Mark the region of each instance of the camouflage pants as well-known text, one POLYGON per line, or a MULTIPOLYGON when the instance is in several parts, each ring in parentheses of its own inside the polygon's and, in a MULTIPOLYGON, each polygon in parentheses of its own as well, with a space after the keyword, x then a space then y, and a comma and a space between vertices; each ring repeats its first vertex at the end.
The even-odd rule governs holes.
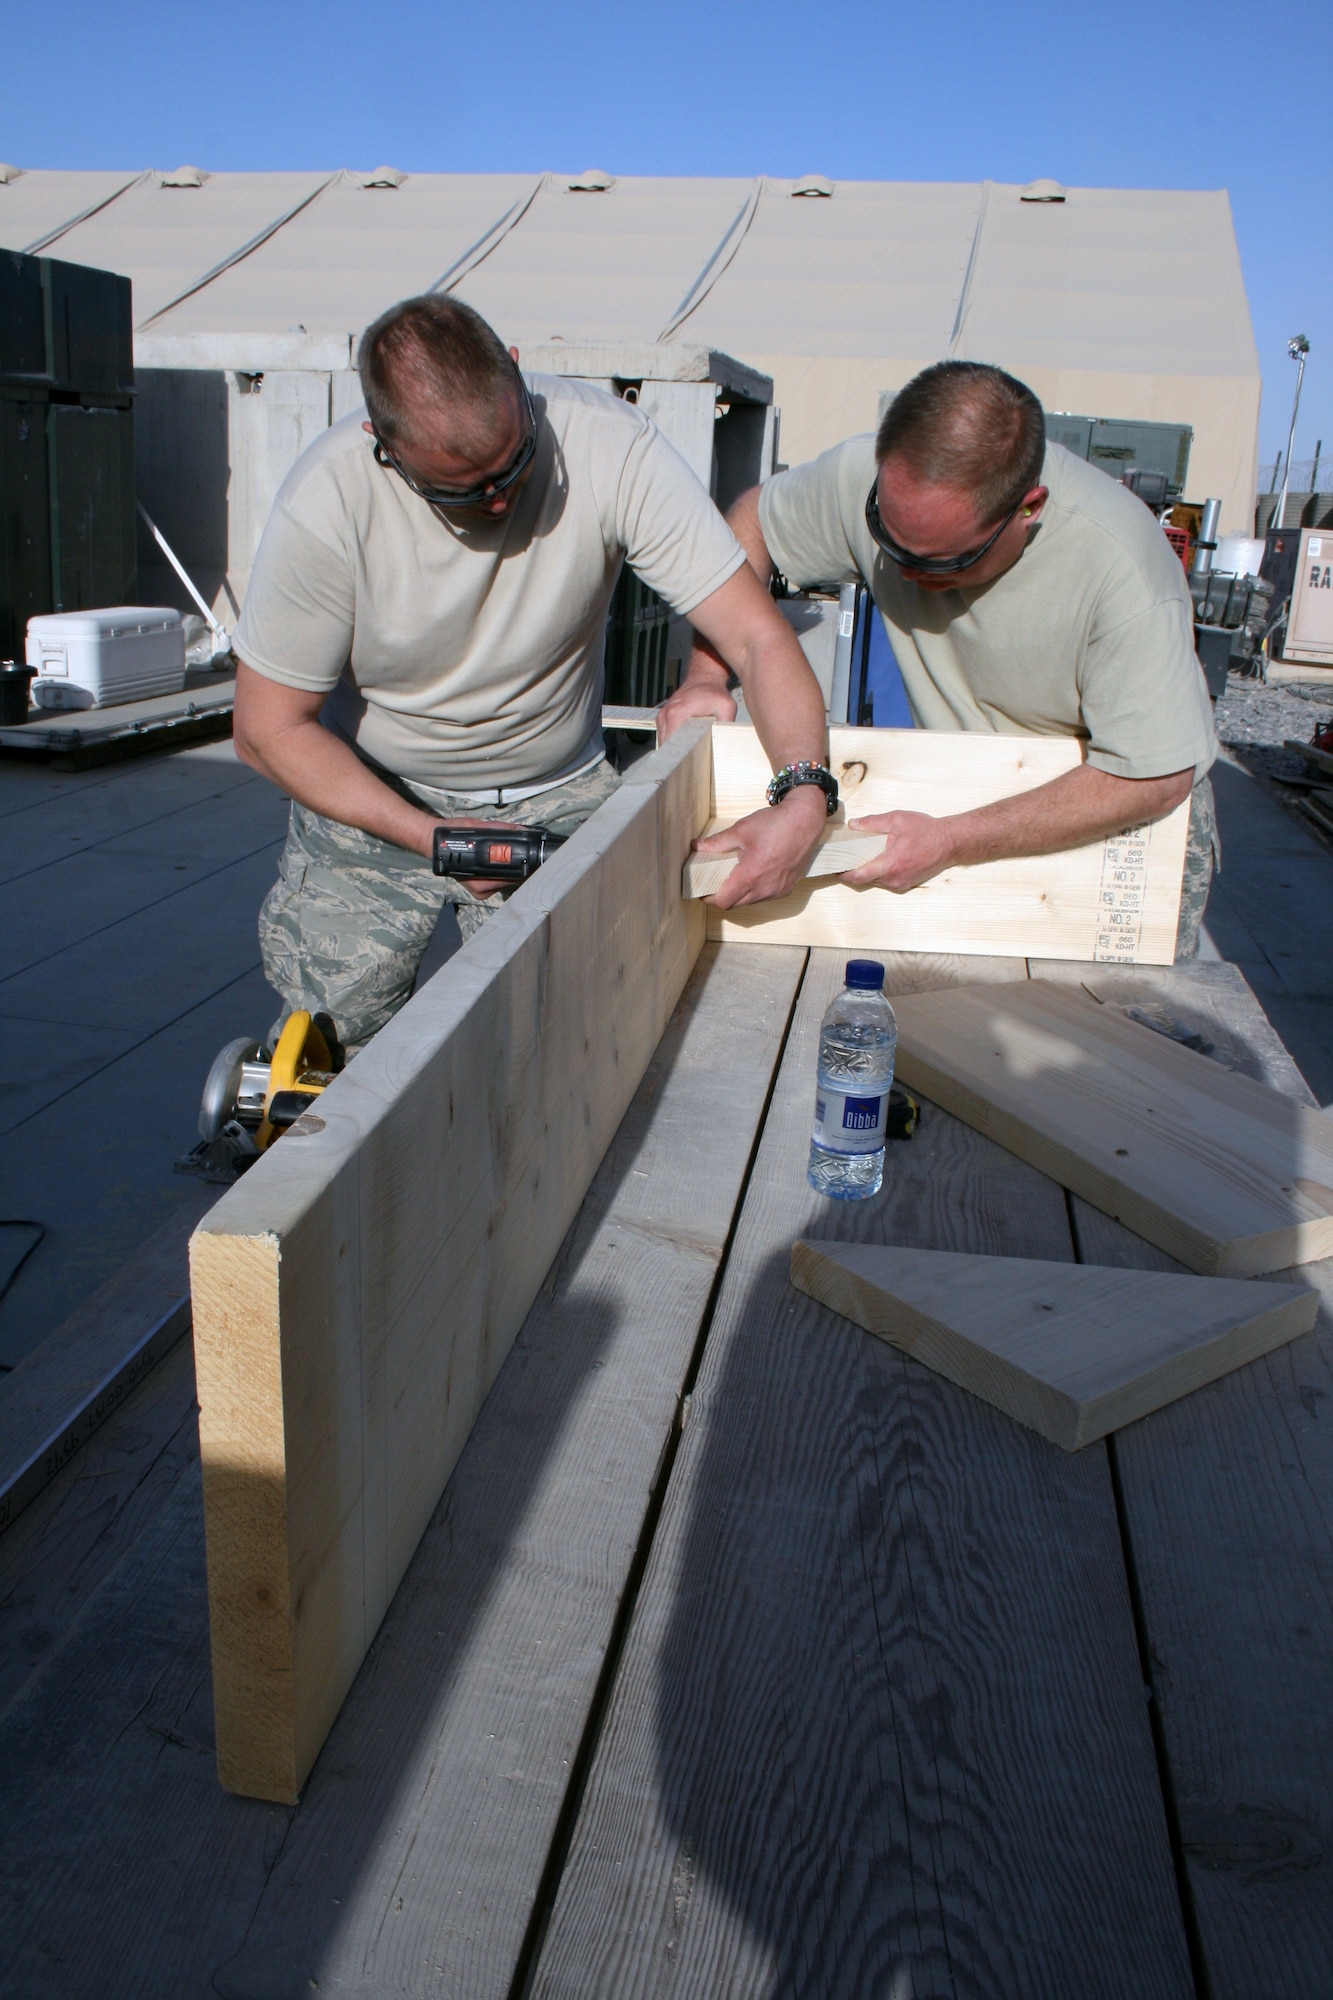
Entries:
MULTIPOLYGON (((329 1014, 347 1054, 354 1054, 407 1002, 445 902, 454 902, 465 942, 511 892, 502 889, 480 900, 456 880, 434 876, 428 859, 293 803, 277 882, 260 909, 259 934, 265 975, 285 1004, 269 1035, 274 1040, 288 1014, 299 1009, 329 1014)), ((527 800, 504 806, 476 805, 459 798, 453 817, 546 826, 563 835, 571 834, 615 789, 620 779, 605 760, 590 771, 527 800)))
POLYGON ((1200 924, 1204 914, 1215 866, 1220 868, 1221 858, 1213 792, 1209 778, 1205 776, 1196 783, 1192 792, 1175 955, 1177 961, 1194 957, 1198 950, 1200 924))

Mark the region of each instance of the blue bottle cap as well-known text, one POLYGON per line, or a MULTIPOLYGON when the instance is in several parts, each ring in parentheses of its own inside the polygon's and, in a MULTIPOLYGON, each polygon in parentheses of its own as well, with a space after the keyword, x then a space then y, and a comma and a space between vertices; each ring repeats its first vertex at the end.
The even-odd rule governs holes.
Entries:
POLYGON ((877 962, 864 959, 854 959, 847 962, 845 978, 848 988, 872 990, 882 990, 885 977, 885 968, 877 962))

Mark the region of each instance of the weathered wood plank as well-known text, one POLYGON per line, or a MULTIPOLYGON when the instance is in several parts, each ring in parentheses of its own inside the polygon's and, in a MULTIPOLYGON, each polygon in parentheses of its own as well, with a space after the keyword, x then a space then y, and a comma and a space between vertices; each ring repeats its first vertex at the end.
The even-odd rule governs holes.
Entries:
POLYGON ((1067 1450, 1075 1450, 1312 1329, 1319 1296, 1309 1288, 1003 1257, 798 1239, 791 1253, 791 1282, 827 1307, 896 1346, 1067 1450))
MULTIPOLYGON (((1189 803, 1150 827, 1063 853, 954 868, 905 894, 853 889, 835 881, 808 880, 789 898, 731 911, 710 911, 709 936, 879 951, 913 950, 1068 959, 1169 962, 1174 958, 1189 803)), ((960 812, 1032 789, 1079 765, 1081 751, 1073 739, 945 732, 834 728, 830 733, 832 767, 838 776, 848 820, 900 808, 936 815, 960 812)), ((714 813, 728 824, 761 805, 770 772, 756 733, 745 725, 714 726, 714 813)))
POLYGON ((230 1789, 285 1801, 295 1798, 425 1527, 485 1396, 644 1071, 703 942, 704 912, 678 893, 684 856, 709 807, 708 730, 695 723, 635 769, 619 791, 406 1008, 205 1220, 191 1245, 220 1777, 230 1789))
POLYGON ((1136 1652, 1104 1446, 1070 1458, 874 1339, 839 1324, 788 1285, 787 1247, 798 1234, 1070 1257, 1064 1198, 1055 1186, 930 1105, 911 1144, 891 1146, 884 1194, 863 1204, 824 1204, 804 1186, 819 1015, 842 975, 839 956, 814 953, 533 1987, 534 1995, 708 1996, 919 1994, 1184 1995, 1192 1992, 1136 1652))
POLYGON ((364 1668, 330 1736, 243 1949, 217 1976, 225 1996, 318 1988, 367 2000, 386 1992, 502 2000, 510 1993, 560 1814, 770 1086, 805 954, 707 949, 557 1261, 489 1398, 364 1668))
MULTIPOLYGON (((1324 1302, 1313 1334, 1117 1434, 1113 1446, 1150 1674, 1210 2000, 1286 2000, 1290 1994, 1322 1992, 1333 1982, 1333 1658, 1333 1430, 1325 1413, 1333 1407, 1333 1263, 1305 1264, 1289 1275, 1318 1289, 1324 1302)), ((1167 1005, 1229 1053, 1246 1050, 1271 1085, 1306 1103, 1311 1094, 1288 1056, 1277 1057, 1263 1012, 1233 968, 1180 968, 1153 983, 1167 1005)), ((1101 1264, 1178 1269, 1171 1259, 1077 1198, 1073 1210, 1080 1254, 1101 1264)))
POLYGON ((999 992, 993 987, 906 1001, 900 1011, 899 1069, 904 1079, 1203 1274, 1250 1276, 1333 1254, 1333 1130, 1318 1114, 1064 985, 1033 980, 999 992))

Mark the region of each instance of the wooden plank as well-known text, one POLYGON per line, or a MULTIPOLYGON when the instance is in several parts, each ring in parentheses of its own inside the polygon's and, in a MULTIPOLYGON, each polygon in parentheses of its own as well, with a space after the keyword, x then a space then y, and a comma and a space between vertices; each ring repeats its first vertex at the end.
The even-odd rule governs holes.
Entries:
POLYGON ((191 1245, 220 1776, 229 1788, 274 1800, 295 1798, 434 1508, 484 1398, 636 1087, 703 942, 703 910, 679 898, 680 870, 691 839, 708 814, 708 727, 694 723, 634 769, 621 789, 425 988, 202 1224, 191 1245))
POLYGON ((1291 739, 1284 739, 1283 748, 1298 754, 1317 770, 1333 773, 1333 754, 1323 750, 1313 745, 1291 739))
MULTIPOLYGON (((849 888, 833 880, 806 885, 786 899, 734 911, 710 911, 709 937, 879 950, 906 950, 1168 964, 1174 957, 1189 802, 1164 819, 1140 830, 1064 853, 955 868, 905 894, 849 888)), ((941 815, 966 811, 1034 788, 1078 766, 1082 753, 1073 738, 838 728, 830 731, 831 757, 849 819, 899 809, 941 815)), ((770 768, 754 731, 740 724, 714 725, 714 814, 726 825, 762 804, 770 768)))
POLYGON ((186 1244, 194 1225, 214 1200, 213 1192, 200 1185, 129 1263, 9 1372, 0 1386, 0 1534, 71 1459, 190 1327, 186 1244))
POLYGON ((1069 1457, 872 1337, 853 1333, 832 1365, 829 1315, 788 1284, 788 1245, 800 1234, 1068 1258, 1070 1237, 1060 1189, 930 1105, 912 1142, 891 1147, 884 1193, 861 1204, 824 1203, 805 1184, 819 1017, 841 979, 841 955, 813 953, 607 1716, 531 1988, 536 2000, 592 1994, 746 2000, 810 1993, 837 2000, 873 1994, 1192 1995, 1103 1445, 1069 1457))
POLYGON ((900 1077, 1199 1272, 1210 1275, 1254 1275, 1333 1255, 1333 1131, 1315 1113, 1080 994, 1050 982, 1033 981, 999 991, 993 987, 906 1000, 899 1012, 900 1077))
POLYGON ((533 1911, 705 1315, 805 960, 803 952, 707 947, 571 1231, 485 1406, 362 1673, 333 1729, 239 1956, 221 1971, 222 1992, 304 1991, 310 1978, 345 1996, 468 1994, 470 2000, 504 2000, 514 1988, 533 1911))
MULTIPOLYGON (((1275 2000, 1325 1989, 1333 1961, 1333 1797, 1326 1779, 1333 1748, 1333 1431, 1324 1412, 1333 1407, 1333 1263, 1323 1262, 1291 1274, 1319 1289, 1323 1302, 1313 1334, 1117 1434, 1113 1449, 1144 1637, 1144 1656, 1169 1774, 1197 1939, 1211 2000, 1275 2000)), ((1271 1052, 1272 1033, 1258 1004, 1231 967, 1228 979, 1202 979, 1203 967, 1159 974, 1173 1010, 1203 1024, 1221 1048, 1249 1048, 1268 1081, 1303 1105, 1314 1100, 1292 1062, 1271 1052)), ((1078 1198, 1072 1202, 1080 1254, 1103 1265, 1178 1270, 1175 1262, 1078 1198)))
POLYGON ((1319 1300, 1309 1287, 1268 1285, 1028 1260, 803 1240, 792 1246, 791 1276, 798 1288, 1069 1451, 1077 1450, 1311 1329, 1319 1300))
POLYGON ((507 1995, 650 1501, 767 1095, 805 954, 708 948, 699 963, 483 1412, 298 1810, 265 1806, 218 1790, 210 1724, 202 1525, 189 1342, 179 1346, 0 1545, 0 1813, 23 1837, 9 1843, 0 1889, 8 1982, 15 1992, 45 1992, 54 1963, 67 1990, 110 2000, 177 2000, 180 1994, 322 1992, 507 1995))
MULTIPOLYGON (((883 847, 883 836, 850 835, 841 823, 830 827, 808 862, 805 871, 805 879, 812 879, 842 874, 873 858, 883 847)), ((682 879, 682 894, 688 898, 702 898, 713 894, 734 870, 738 858, 734 855, 722 854, 717 856, 692 855, 687 858, 682 879)), ((730 823, 719 820, 711 823, 703 830, 706 835, 726 830, 730 823)))

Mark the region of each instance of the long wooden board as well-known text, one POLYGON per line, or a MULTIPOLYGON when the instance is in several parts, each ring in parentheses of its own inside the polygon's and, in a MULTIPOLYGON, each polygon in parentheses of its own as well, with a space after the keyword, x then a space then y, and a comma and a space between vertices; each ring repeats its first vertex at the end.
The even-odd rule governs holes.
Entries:
POLYGON ((217 1980, 222 1993, 303 1992, 313 1974, 323 1993, 404 2000, 505 2000, 522 1987, 523 1951, 624 1598, 680 1411, 680 1404, 804 967, 804 953, 707 947, 479 1419, 303 1797, 238 1955, 217 1980))
POLYGON ((1333 1255, 1333 1121, 1135 1022, 1085 993, 1034 980, 1003 989, 992 986, 907 998, 898 1010, 900 1077, 1201 1274, 1254 1276, 1333 1255))
POLYGON ((703 943, 704 912, 678 894, 685 851, 708 814, 708 729, 695 723, 634 769, 621 789, 410 1004, 206 1219, 191 1243, 219 1773, 228 1789, 275 1800, 295 1799, 422 1533, 484 1398, 632 1095, 703 943))
POLYGON ((792 1246, 791 1280, 800 1289, 1068 1450, 1077 1450, 1310 1330, 1318 1308, 1319 1294, 1308 1288, 1115 1269, 1036 1260, 804 1240, 792 1246))
MULTIPOLYGON (((733 911, 709 911, 711 938, 854 948, 1167 964, 1174 958, 1189 802, 1158 823, 1063 853, 955 868, 903 895, 810 879, 789 898, 733 911)), ((834 728, 830 733, 832 765, 840 782, 846 820, 898 809, 941 816, 964 811, 1041 786, 1081 763, 1080 747, 1074 739, 925 731, 834 728)), ((713 729, 714 818, 724 826, 761 806, 771 769, 753 728, 718 724, 713 729)))
POLYGON ((8 2000, 46 1996, 57 1964, 60 1992, 106 2000, 179 2000, 278 1993, 428 1999, 503 2000, 520 1985, 523 1946, 650 1505, 771 1084, 806 954, 710 947, 702 955, 482 1412, 297 1808, 264 1807, 221 1791, 213 1768, 203 1536, 190 1340, 183 1340, 0 1542, 0 1821, 11 1833, 0 1868, 1 1988, 8 2000))

